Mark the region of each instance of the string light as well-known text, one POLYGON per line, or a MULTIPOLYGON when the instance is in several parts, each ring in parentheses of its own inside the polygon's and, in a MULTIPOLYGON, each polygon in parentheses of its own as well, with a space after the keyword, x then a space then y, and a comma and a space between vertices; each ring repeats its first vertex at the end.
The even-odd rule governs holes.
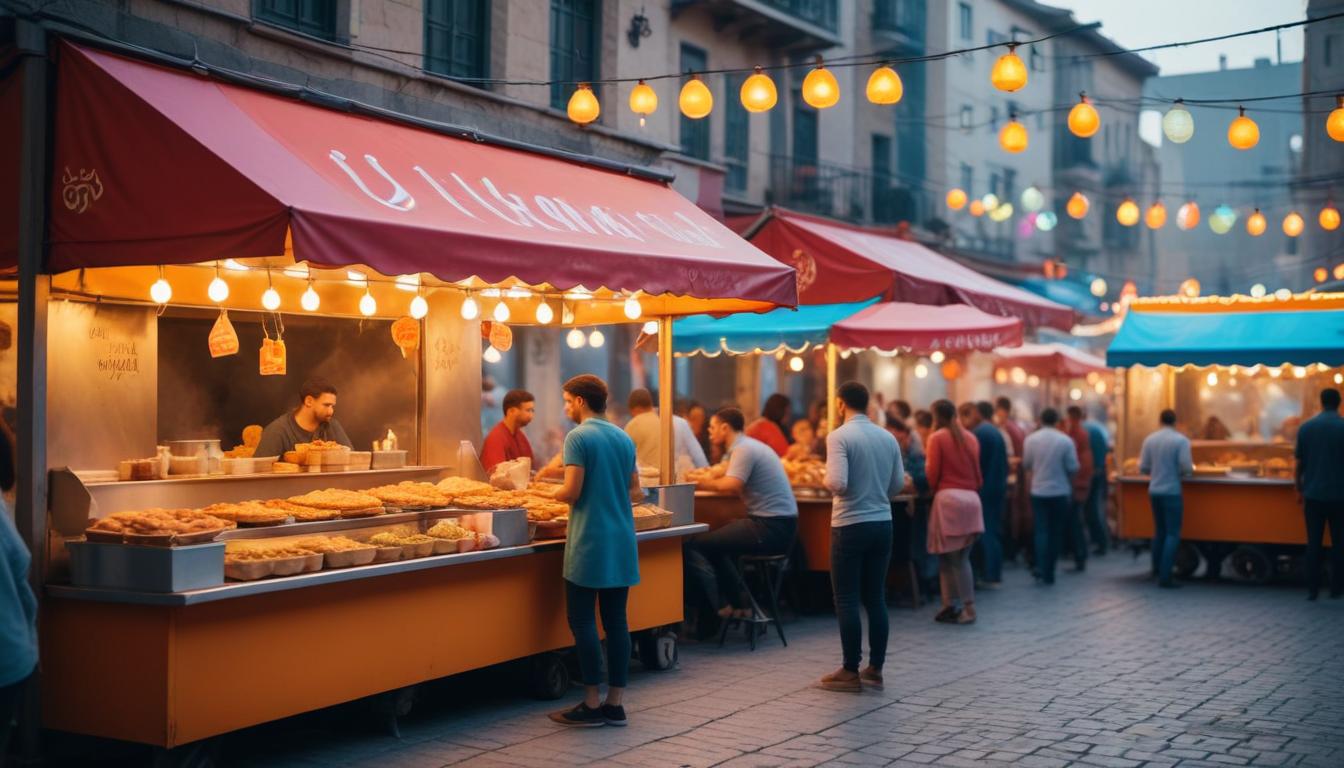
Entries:
POLYGON ((1257 237, 1263 234, 1267 227, 1266 217, 1261 212, 1259 208, 1256 208, 1253 213, 1246 221, 1246 230, 1252 237, 1257 237))
POLYGON ((495 306, 492 313, 492 317, 496 322, 505 323, 510 319, 511 313, 506 303, 501 300, 495 306))
POLYGON ((1080 220, 1085 217, 1090 207, 1090 203, 1087 197, 1080 192, 1075 192, 1069 199, 1066 205, 1066 211, 1070 216, 1076 220, 1080 220))
POLYGON ((840 90, 838 82, 833 74, 824 67, 822 56, 818 55, 816 59, 816 65, 806 76, 802 85, 802 96, 805 102, 817 109, 824 109, 832 107, 840 100, 840 90))
POLYGON ((643 314, 643 308, 638 298, 634 296, 629 296, 624 303, 623 310, 626 317, 631 320, 638 320, 643 314))
POLYGON ((300 301, 301 308, 308 312, 316 312, 320 305, 320 297, 314 288, 312 279, 310 279, 306 290, 302 295, 300 301))
POLYGON ((1219 205, 1209 218, 1209 228, 1216 234, 1222 235, 1228 233, 1235 224, 1237 217, 1236 213, 1233 209, 1226 205, 1219 205))
POLYGON ((643 333, 650 336, 655 335, 659 332, 659 325, 657 320, 650 320, 645 322, 642 328, 643 333))
POLYGON ((698 75, 692 75, 682 88, 679 97, 679 106, 682 113, 687 117, 693 119, 701 119, 710 114, 713 104, 713 96, 711 92, 698 75))
POLYGON ((166 304, 172 298, 172 290, 171 286, 165 278, 164 273, 164 269, 161 265, 159 268, 159 278, 152 284, 149 292, 152 300, 156 303, 162 305, 166 304))
POLYGON ((968 212, 975 217, 979 217, 983 215, 985 211, 985 206, 982 200, 972 200, 968 207, 968 212))
POLYGON ((1337 142, 1344 142, 1344 95, 1338 95, 1336 98, 1336 108, 1329 113, 1326 122, 1326 130, 1330 138, 1337 142))
POLYGON ((914 373, 917 379, 922 379, 927 378, 929 372, 927 367, 924 363, 920 363, 915 366, 914 373))
POLYGON ((594 348, 601 348, 605 342, 605 336, 600 330, 594 329, 588 337, 588 344, 594 348))
POLYGON ((991 83, 996 89, 1008 92, 1015 92, 1026 86, 1028 79, 1028 70, 1021 58, 1016 55, 1016 44, 1008 44, 1009 51, 996 61, 991 71, 991 83))
POLYGON ((1324 267, 1319 267, 1314 270, 1313 275, 1314 281, 1317 283, 1322 283, 1326 281, 1329 276, 1328 270, 1324 267))
POLYGON ((1178 209, 1177 218, 1177 226, 1183 230, 1190 230, 1197 226, 1200 220, 1200 209, 1197 203, 1193 201, 1189 201, 1184 204, 1178 209))
POLYGON ((1182 99, 1177 99, 1173 107, 1164 114, 1162 121, 1162 127, 1165 137, 1175 144, 1182 144, 1190 140, 1193 136, 1195 127, 1192 115, 1185 107, 1182 99))
POLYGON ((1010 114, 1009 120, 999 132, 999 142, 1002 149, 1010 153, 1017 154, 1026 150, 1029 143, 1029 137, 1026 127, 1016 119, 1018 115, 1014 112, 1010 114))
POLYGON ((278 292, 272 287, 268 287, 261 297, 261 303, 264 309, 274 312, 279 309, 281 302, 281 298, 278 292))
POLYGON ((1302 232, 1305 226, 1303 217, 1295 211, 1286 215, 1282 222, 1282 229, 1285 235, 1289 237, 1298 237, 1302 232))
POLYGON ((1043 193, 1033 185, 1026 188, 1022 193, 1020 197, 1020 201, 1023 209, 1029 212, 1035 212, 1040 210, 1043 206, 1045 201, 1043 193))
POLYGON ((1167 213, 1164 204, 1160 202, 1155 202, 1149 208, 1145 216, 1145 223, 1149 228, 1154 230, 1162 228, 1166 222, 1167 218, 1167 213))
POLYGON ((1024 369, 1020 367, 1014 367, 1011 371, 1011 379, 1013 383, 1020 385, 1027 383, 1027 375, 1024 369))
POLYGON ((535 318, 538 324, 545 325, 551 323, 554 319, 554 312, 548 303, 542 302, 537 307, 535 311, 535 318))
POLYGON ((1200 295, 1201 289, 1201 283, 1195 278, 1191 277, 1183 281, 1178 288, 1178 293, 1182 296, 1188 298, 1196 298, 1200 295))
POLYGON ((999 207, 1000 203, 998 196, 993 193, 989 193, 980 198, 985 210, 991 212, 999 207))
POLYGON ((866 94, 869 101, 875 104, 884 105, 898 104, 903 95, 903 84, 897 72, 889 66, 880 66, 869 77, 866 88, 866 94))
POLYGON ((359 301, 359 309, 362 315, 367 317, 375 314, 377 307, 376 301, 367 288, 366 291, 359 301))
POLYGON ((1044 211, 1037 215, 1035 223, 1037 229, 1043 232, 1048 232, 1054 229, 1058 222, 1057 215, 1050 211, 1044 211))
POLYGON ((646 126, 646 117, 656 111, 658 104, 658 98, 655 90, 641 79, 632 90, 629 99, 629 106, 631 111, 639 115, 639 122, 641 127, 646 126))
POLYGON ((1207 374, 1206 381, 1207 385, 1211 387, 1218 385, 1218 378, 1217 373, 1212 371, 1207 374))
POLYGON ((791 371, 796 372, 801 372, 804 368, 804 362, 802 358, 798 356, 794 356, 790 358, 788 365, 791 371))
POLYGON ((1032 388, 1040 387, 1041 380, 1038 375, 1033 374, 1027 377, 1027 385, 1032 388))
POLYGON ((491 364, 496 364, 502 361, 502 354, 492 345, 488 345, 482 356, 483 360, 491 364))
POLYGON ((966 206, 967 202, 967 193, 963 190, 959 188, 953 188, 946 194, 946 203, 949 209, 954 210, 960 210, 966 206))
POLYGON ((580 83, 572 95, 567 106, 568 117, 577 124, 587 124, 596 120, 600 114, 600 104, 588 83, 580 83))
POLYGON ((409 314, 412 318, 417 320, 422 319, 427 316, 429 308, 427 300, 421 295, 417 294, 412 300, 409 306, 409 314))
POLYGON ((1098 277, 1091 281, 1090 287, 1090 291, 1094 297, 1100 298, 1106 295, 1108 287, 1106 281, 1102 278, 1098 277))
POLYGON ((932 363, 937 364, 941 364, 945 359, 945 354, 941 351, 935 351, 930 354, 929 358, 932 363))
POLYGON ((215 270, 215 276, 207 288, 207 294, 210 300, 216 303, 221 303, 228 298, 230 291, 228 284, 220 275, 218 263, 215 270))
POLYGON ((1344 263, 1339 263, 1341 264, 1336 265, 1333 271, 1333 277, 1338 280, 1344 280, 1344 263))
POLYGON ((1100 118, 1098 112, 1091 104, 1085 93, 1079 93, 1080 101, 1069 112, 1067 122, 1070 131, 1076 136, 1083 138, 1090 138, 1100 130, 1100 118))
POLYGON ((746 110, 755 113, 767 111, 775 106, 778 98, 777 89, 772 79, 764 73, 761 67, 756 66, 753 74, 744 80, 740 90, 740 100, 746 110))
POLYGON ((1288 288, 1284 287, 1276 290, 1274 294, 1275 298, 1281 301, 1285 301, 1292 298, 1292 291, 1288 288))
POLYGON ((1260 137, 1258 125, 1250 118, 1245 116, 1245 107, 1239 107, 1239 116, 1230 123, 1228 130, 1228 140, 1230 145, 1239 150, 1247 150, 1257 145, 1260 137))
POLYGON ((471 295, 467 295, 463 302, 460 312, 463 319, 470 321, 475 319, 479 316, 480 310, 478 302, 471 295))
POLYGON ((1254 298, 1261 298, 1265 296, 1267 292, 1266 286, 1260 283, 1253 284, 1250 289, 1250 295, 1254 298))
POLYGON ((1130 198, 1126 198, 1117 209, 1116 216, 1117 221, 1123 226, 1130 227, 1136 225, 1140 218, 1140 211, 1136 202, 1130 198))
POLYGON ((1007 202, 1003 202, 989 213, 990 220, 1001 223, 1007 221, 1014 214, 1014 208, 1012 204, 1007 202))
POLYGON ((566 336, 566 343, 569 348, 574 349, 579 349, 585 346, 587 339, 586 335, 578 328, 572 328, 566 336))
POLYGON ((1340 226, 1341 220, 1341 215, 1339 210, 1334 206, 1333 202, 1329 202, 1321 210, 1318 216, 1318 222, 1321 228, 1327 231, 1334 231, 1340 226))

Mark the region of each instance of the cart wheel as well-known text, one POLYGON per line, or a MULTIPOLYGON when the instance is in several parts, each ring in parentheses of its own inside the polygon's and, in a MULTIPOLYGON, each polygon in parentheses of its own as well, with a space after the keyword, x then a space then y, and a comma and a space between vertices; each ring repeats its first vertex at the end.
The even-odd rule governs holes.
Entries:
POLYGON ((1201 557, 1198 548, 1193 543, 1182 541, 1179 545, 1175 559, 1174 570, 1177 577, 1189 580, 1199 568, 1201 557))
POLYGON ((676 634, 665 629, 640 633, 638 640, 638 650, 640 661, 648 671, 664 671, 672 669, 678 661, 678 650, 676 634))
POLYGON ((565 695, 571 685, 571 676, 562 653, 550 652, 532 656, 529 688, 532 696, 540 700, 556 700, 565 695))
POLYGON ((1231 554, 1230 559, 1233 570, 1241 578, 1256 584, 1267 584, 1273 575, 1273 565, 1268 555, 1261 547, 1253 545, 1240 545, 1231 554))

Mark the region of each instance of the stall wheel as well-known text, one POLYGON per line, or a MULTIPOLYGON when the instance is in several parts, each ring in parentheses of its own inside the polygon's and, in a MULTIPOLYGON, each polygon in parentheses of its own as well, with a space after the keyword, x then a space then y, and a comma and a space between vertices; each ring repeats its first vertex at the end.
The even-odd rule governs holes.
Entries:
POLYGON ((1191 579, 1199 568, 1201 557, 1198 546, 1192 542, 1181 541, 1176 553, 1174 567, 1175 575, 1184 580, 1191 579))
POLYGON ((559 699, 565 695, 571 684, 571 675, 564 656, 557 652, 548 652, 531 657, 530 679, 529 684, 531 695, 540 700, 550 701, 559 699))
POLYGON ((399 719, 408 715, 412 710, 418 696, 418 686, 409 686, 379 694, 373 700, 374 709, 383 722, 387 732, 395 738, 400 738, 399 719))
POLYGON ((637 643, 639 659, 646 670, 653 671, 666 671, 675 667, 678 660, 678 648, 676 634, 665 628, 639 633, 637 643))
POLYGON ((1255 584, 1264 584, 1269 582, 1273 574, 1273 564, 1263 548, 1253 545, 1240 545, 1231 553, 1230 560, 1234 572, 1241 578, 1255 584))

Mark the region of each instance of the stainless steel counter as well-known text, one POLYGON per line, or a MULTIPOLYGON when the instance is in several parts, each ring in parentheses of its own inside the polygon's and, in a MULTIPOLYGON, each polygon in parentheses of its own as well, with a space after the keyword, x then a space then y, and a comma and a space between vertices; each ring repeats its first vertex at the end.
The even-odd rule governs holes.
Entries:
MULTIPOLYGON (((316 573, 236 583, 179 593, 155 593, 79 587, 64 585, 47 585, 46 590, 47 597, 89 601, 162 606, 184 606, 369 578, 527 555, 564 548, 564 540, 535 541, 529 545, 458 554, 432 556, 397 562, 321 571, 316 573)), ((636 539, 641 542, 695 534, 708 530, 708 526, 700 523, 636 533, 636 539)))
MULTIPOLYGON (((1277 486, 1285 486, 1290 487, 1294 485, 1294 480, 1285 478, 1272 478, 1230 475, 1224 476, 1195 476, 1182 478, 1183 484, 1236 485, 1277 486)), ((1140 483, 1147 484, 1150 478, 1145 475, 1124 475, 1117 478, 1119 482, 1135 484, 1140 483)))

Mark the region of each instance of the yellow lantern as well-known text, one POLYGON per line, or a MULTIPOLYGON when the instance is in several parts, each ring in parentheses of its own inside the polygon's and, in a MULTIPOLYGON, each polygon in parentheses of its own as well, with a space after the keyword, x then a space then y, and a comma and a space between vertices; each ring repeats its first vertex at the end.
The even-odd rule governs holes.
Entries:
POLYGON ((1326 125, 1327 133, 1331 138, 1337 142, 1344 142, 1344 94, 1337 96, 1337 106, 1327 117, 1326 125))
POLYGON ((1320 283, 1325 282, 1329 275, 1327 269, 1324 267, 1319 267, 1314 270, 1313 277, 1316 283, 1320 283))
POLYGON ((875 104, 886 105, 898 103, 903 95, 903 84, 897 72, 889 66, 883 66, 878 68, 871 74, 866 87, 866 94, 869 101, 875 104))
POLYGON ((713 106, 713 97, 711 92, 698 75, 694 75, 683 87, 679 97, 679 106, 682 113, 687 117, 693 119, 701 119, 709 115, 713 106))
POLYGON ((821 56, 817 56, 816 66, 805 78, 802 87, 802 95, 805 102, 817 109, 825 109, 833 106, 839 101, 840 93, 838 82, 832 73, 824 68, 821 56))
POLYGON ((1194 228, 1199 224, 1201 217, 1200 209, 1197 203, 1192 200, 1184 204, 1178 209, 1177 218, 1177 224, 1180 229, 1185 230, 1189 230, 1194 228))
POLYGON ((1073 107, 1069 113, 1067 120, 1069 129, 1073 134, 1081 138, 1090 138, 1100 130, 1100 118, 1098 112, 1092 105, 1084 93, 1080 93, 1080 102, 1073 107))
POLYGON ((1289 237, 1296 237, 1300 235, 1304 228, 1304 218, 1298 213, 1294 211, 1286 215, 1282 222, 1283 233, 1289 237))
POLYGON ((1069 215, 1076 220, 1080 220, 1085 217, 1090 207, 1090 203, 1087 197, 1080 192, 1075 192, 1069 199, 1066 204, 1066 210, 1069 215))
POLYGON ((777 89, 772 79, 764 73, 761 67, 756 66, 753 74, 744 80, 740 90, 740 96, 741 102, 747 111, 755 113, 767 111, 777 104, 777 89))
POLYGON ((946 194, 946 204, 952 210, 961 210, 967 204, 967 193, 963 190, 959 188, 954 188, 946 194))
POLYGON ((1145 217, 1145 223, 1151 229, 1159 229, 1166 223, 1167 217, 1166 209, 1163 203, 1159 202, 1154 202, 1147 211, 1145 217))
POLYGON ((1116 216, 1117 222, 1126 227, 1134 226, 1140 220, 1140 211, 1136 202, 1129 198, 1126 198, 1117 209, 1116 216))
POLYGON ((1246 117, 1244 107, 1240 107, 1238 117, 1233 120, 1228 129, 1228 141, 1235 149, 1246 150, 1257 145, 1260 137, 1258 125, 1250 118, 1246 117))
POLYGON ((1021 153, 1027 149, 1029 141, 1028 132, 1024 125, 1016 119, 1016 114, 1012 113, 1009 122, 1004 125, 999 134, 999 143, 1004 150, 1010 153, 1021 153))
POLYGON ((646 116, 656 111, 658 104, 658 98, 655 91, 641 79, 632 91, 629 98, 630 110, 640 116, 640 127, 646 126, 646 116))
POLYGON ((975 217, 981 217, 985 212, 985 205, 979 198, 970 202, 968 210, 971 215, 975 217))
POLYGON ((1339 210, 1331 203, 1327 203, 1325 207, 1321 209, 1318 217, 1318 221, 1321 228, 1328 231, 1332 231, 1338 228, 1341 222, 1341 215, 1339 210))
POLYGON ((1179 291, 1180 295, 1189 298, 1197 298, 1200 294, 1201 286, 1198 280, 1192 277, 1187 279, 1180 284, 1179 291))
POLYGON ((1010 44, 1008 53, 1000 57, 995 63, 991 72, 991 82, 995 88, 1008 92, 1015 92, 1026 86, 1028 79, 1028 70, 1021 58, 1015 54, 1016 45, 1010 44))
POLYGON ((1266 217, 1260 211, 1257 207, 1251 216, 1247 218, 1246 228, 1248 233, 1252 236, 1259 236, 1263 234, 1267 227, 1266 217))
POLYGON ((963 372, 962 364, 954 358, 942 363, 940 370, 944 378, 949 381, 959 379, 963 372))
POLYGON ((1333 275, 1335 279, 1340 280, 1344 280, 1344 263, 1340 263, 1334 267, 1333 271, 1333 275))
POLYGON ((574 122, 580 124, 587 124, 596 120, 600 114, 600 106, 596 97, 587 83, 581 83, 572 95, 567 107, 568 117, 574 122))

